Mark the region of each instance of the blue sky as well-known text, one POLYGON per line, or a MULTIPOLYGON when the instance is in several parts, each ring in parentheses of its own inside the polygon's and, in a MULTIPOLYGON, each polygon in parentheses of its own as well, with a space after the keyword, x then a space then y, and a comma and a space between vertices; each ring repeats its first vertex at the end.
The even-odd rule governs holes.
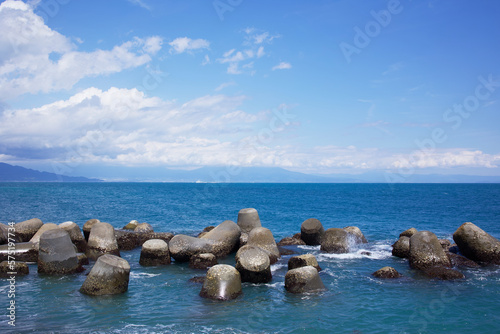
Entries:
POLYGON ((105 165, 137 167, 152 166, 187 169, 205 166, 274 166, 296 171, 319 174, 388 171, 404 176, 417 173, 500 175, 499 99, 500 95, 500 3, 496 1, 356 1, 251 1, 247 0, 185 1, 121 0, 100 1, 43 0, 39 1, 2 1, 0 8, 0 161, 66 174, 85 173, 85 167, 105 165))

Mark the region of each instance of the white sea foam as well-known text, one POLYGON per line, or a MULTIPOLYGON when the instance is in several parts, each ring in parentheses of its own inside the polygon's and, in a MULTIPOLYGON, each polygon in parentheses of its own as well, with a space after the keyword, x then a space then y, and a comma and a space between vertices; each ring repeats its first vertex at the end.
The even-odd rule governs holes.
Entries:
POLYGON ((284 267, 287 267, 287 264, 280 263, 276 263, 276 264, 271 265, 271 272, 273 273, 278 270, 284 267))
POLYGON ((156 274, 148 273, 142 273, 144 272, 139 273, 131 272, 130 275, 131 278, 150 278, 155 277, 161 275, 161 273, 156 274))
POLYGON ((320 245, 314 246, 302 245, 298 245, 300 246, 296 246, 300 249, 315 251, 319 251, 321 246, 320 245))
POLYGON ((354 252, 340 254, 326 253, 322 253, 317 255, 318 260, 323 261, 327 261, 332 259, 343 260, 347 260, 367 258, 368 259, 379 260, 388 258, 392 256, 392 253, 383 247, 374 247, 371 249, 359 249, 354 252))

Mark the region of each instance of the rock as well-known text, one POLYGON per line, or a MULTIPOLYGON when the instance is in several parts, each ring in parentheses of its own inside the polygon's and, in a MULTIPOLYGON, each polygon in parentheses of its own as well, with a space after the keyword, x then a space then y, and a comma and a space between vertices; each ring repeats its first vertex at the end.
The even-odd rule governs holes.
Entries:
POLYGON ((334 253, 338 254, 343 253, 349 253, 349 242, 348 238, 350 234, 343 229, 337 228, 331 228, 326 230, 323 236, 320 249, 323 251, 330 253, 334 253))
POLYGON ((200 253, 202 254, 197 254, 193 256, 190 258, 189 267, 193 269, 201 269, 205 270, 210 267, 212 267, 218 264, 217 259, 215 255, 211 253, 200 253))
POLYGON ((260 248, 255 246, 246 245, 241 248, 238 251, 235 258, 236 262, 236 269, 240 272, 242 282, 261 283, 266 283, 272 281, 272 275, 270 267, 270 260, 268 254, 260 248))
POLYGON ((405 236, 411 238, 412 235, 418 232, 418 230, 412 227, 413 228, 408 229, 400 234, 399 237, 405 236))
POLYGON ((15 232, 15 236, 16 242, 28 242, 36 233, 42 226, 43 224, 41 220, 37 218, 32 218, 32 219, 14 224, 15 232))
POLYGON ((83 253, 85 252, 87 247, 87 243, 83 235, 81 230, 77 224, 73 222, 69 221, 59 224, 59 227, 68 232, 73 243, 77 248, 78 252, 82 252, 83 253))
POLYGON ((371 274, 375 277, 380 278, 398 278, 402 276, 397 270, 391 267, 387 266, 380 269, 373 273, 371 274))
POLYGON ((140 223, 136 220, 131 220, 128 224, 123 227, 124 230, 134 230, 139 224, 140 223))
POLYGON ((438 239, 439 243, 440 243, 444 250, 449 250, 447 249, 451 246, 451 242, 449 240, 445 239, 438 239))
POLYGON ((448 251, 446 253, 454 267, 476 268, 479 268, 480 266, 478 263, 458 254, 453 253, 448 251))
POLYGON ((97 259, 97 260, 80 289, 81 293, 89 295, 103 295, 118 294, 126 292, 128 289, 130 270, 130 265, 126 260, 114 255, 108 254, 104 254, 97 259))
POLYGON ((391 246, 393 247, 392 251, 392 255, 397 257, 404 258, 409 258, 410 252, 410 238, 406 236, 401 236, 398 241, 397 241, 391 246))
POLYGON ((83 268, 79 264, 75 248, 68 233, 62 229, 59 228, 45 231, 40 237, 38 260, 38 273, 49 274, 69 274, 83 271, 83 268))
POLYGON ((143 266, 156 266, 161 265, 170 264, 171 262, 168 244, 164 241, 159 239, 152 239, 145 242, 142 246, 140 257, 139 264, 143 266))
POLYGON ((200 293, 200 297, 218 300, 230 300, 239 296, 242 292, 240 273, 233 267, 229 265, 219 264, 211 267, 208 271, 200 293))
POLYGON ((196 276, 189 279, 189 282, 197 284, 203 284, 205 281, 206 277, 204 276, 196 276))
POLYGON ((248 208, 244 209, 241 209, 238 214, 237 223, 237 224, 240 228, 242 233, 250 233, 251 230, 256 227, 261 227, 261 223, 257 210, 253 208, 248 208))
POLYGON ((311 266, 315 268, 316 270, 320 271, 322 270, 318 263, 316 258, 314 255, 310 254, 305 254, 303 255, 295 256, 290 258, 288 262, 288 270, 290 270, 298 268, 307 266, 311 266))
POLYGON ((163 240, 168 243, 174 236, 174 234, 169 232, 153 232, 153 233, 149 235, 154 239, 158 239, 163 240))
POLYGON ((8 242, 8 225, 1 223, 0 224, 0 245, 7 244, 8 242))
POLYGON ((85 239, 88 243, 90 232, 94 224, 99 223, 100 223, 100 220, 98 219, 90 219, 84 224, 82 229, 84 234, 85 239))
POLYGON ((442 280, 449 280, 462 279, 466 277, 460 272, 456 270, 444 267, 445 266, 434 266, 436 267, 431 267, 426 269, 423 271, 426 276, 430 278, 434 278, 442 280))
POLYGON ((120 256, 118 244, 115 235, 114 227, 107 223, 102 223, 100 222, 93 225, 89 237, 86 253, 87 257, 92 260, 97 260, 101 256, 105 254, 110 254, 120 256))
POLYGON ((248 234, 246 233, 242 233, 240 236, 239 244, 239 248, 240 248, 246 245, 248 241, 248 234))
POLYGON ((301 237, 304 242, 308 245, 320 245, 323 236, 325 232, 324 228, 319 220, 314 218, 311 218, 304 221, 301 226, 301 237))
POLYGON ((262 249, 267 253, 270 259, 270 263, 273 264, 277 262, 280 257, 280 253, 275 240, 270 230, 266 228, 262 227, 256 227, 249 233, 247 245, 260 247, 262 249))
POLYGON ((428 268, 439 266, 447 267, 451 267, 451 263, 450 261, 434 233, 427 231, 421 231, 414 234, 410 239, 410 250, 409 259, 410 267, 416 269, 425 270, 428 268))
POLYGON ((343 228, 345 231, 353 235, 354 235, 356 244, 363 243, 368 243, 368 242, 361 230, 358 227, 354 226, 349 226, 343 228))
POLYGON ((278 249, 281 257, 282 256, 297 254, 297 252, 293 250, 285 248, 286 247, 278 246, 278 249))
POLYGON ((239 242, 241 231, 238 225, 232 221, 226 220, 205 235, 199 239, 205 239, 212 240, 214 243, 211 253, 212 253, 217 257, 223 257, 227 255, 236 250, 239 246, 239 242))
POLYGON ((500 264, 500 241, 489 234, 474 224, 469 222, 466 222, 459 227, 453 235, 453 238, 462 254, 468 258, 474 261, 486 264, 500 264))
POLYGON ((10 265, 8 261, 2 261, 0 264, 0 278, 9 278, 13 276, 21 276, 28 275, 29 273, 29 268, 25 262, 16 261, 10 265))
POLYGON ((306 245, 306 244, 303 240, 299 238, 289 237, 285 237, 279 241, 277 245, 280 246, 299 245, 306 245))
POLYGON ((141 244, 141 236, 137 233, 133 231, 127 230, 115 230, 114 232, 115 236, 118 246, 119 250, 131 250, 136 248, 140 246, 141 244))
POLYGON ((9 260, 9 252, 12 258, 13 255, 16 261, 27 262, 38 262, 38 248, 35 244, 28 242, 24 243, 16 243, 14 252, 11 247, 9 250, 8 244, 2 245, 0 247, 0 262, 9 260))
POLYGON ((212 253, 214 247, 215 241, 210 239, 198 238, 190 236, 180 234, 174 236, 169 243, 169 248, 172 259, 173 258, 178 262, 185 262, 189 261, 191 257, 197 254, 204 253, 212 253))
POLYGON ((77 253, 77 257, 79 265, 83 266, 84 265, 89 265, 89 262, 90 264, 88 257, 84 254, 86 253, 77 253))
POLYGON ((321 291, 326 290, 326 289, 318 273, 317 269, 311 266, 306 266, 290 270, 286 273, 285 278, 285 288, 288 292, 295 293, 301 293, 321 291))
POLYGON ((199 238, 206 234, 215 228, 215 226, 208 226, 204 228, 202 232, 199 233, 197 237, 199 238))
POLYGON ((153 228, 150 224, 146 223, 141 223, 137 225, 137 226, 134 230, 134 232, 139 233, 154 233, 153 228))
POLYGON ((45 223, 47 224, 43 224, 40 228, 35 234, 29 241, 30 242, 34 244, 38 249, 40 237, 44 232, 55 229, 59 229, 58 225, 51 223, 45 223))

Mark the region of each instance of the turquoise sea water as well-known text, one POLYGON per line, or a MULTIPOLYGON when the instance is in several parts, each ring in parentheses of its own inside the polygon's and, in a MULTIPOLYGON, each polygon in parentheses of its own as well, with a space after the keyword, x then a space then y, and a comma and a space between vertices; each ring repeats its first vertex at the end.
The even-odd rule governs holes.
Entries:
MULTIPOLYGON (((496 333, 500 332, 500 266, 464 270, 465 280, 448 282, 426 279, 409 268, 407 261, 391 256, 391 245, 402 231, 410 227, 433 231, 438 237, 451 239, 453 233, 463 222, 471 221, 496 237, 500 238, 500 184, 208 184, 100 183, 0 183, 0 221, 5 223, 37 217, 46 223, 59 223, 70 220, 82 227, 86 219, 97 218, 120 228, 133 219, 150 223, 156 231, 190 234, 196 234, 206 226, 218 224, 227 218, 236 222, 238 210, 252 206, 258 210, 263 225, 271 230, 277 240, 300 231, 300 225, 307 218, 318 218, 326 228, 356 225, 363 231, 370 243, 348 254, 336 255, 320 253, 319 247, 295 247, 296 252, 315 254, 322 269, 320 275, 328 291, 319 294, 291 295, 284 290, 284 276, 289 255, 273 266, 273 281, 264 285, 243 284, 243 295, 233 301, 215 302, 199 297, 201 285, 188 282, 191 277, 204 275, 203 271, 190 269, 185 263, 158 267, 142 267, 138 264, 140 249, 121 252, 131 265, 129 291, 123 295, 92 297, 80 294, 78 290, 85 279, 84 274, 56 277, 38 276, 35 264, 30 265, 30 274, 16 280, 16 326, 14 330, 7 325, 7 281, 0 279, 0 333, 27 333, 252 333, 496 333), (405 276, 401 280, 376 280, 369 274, 384 266, 393 266, 405 276)), ((234 255, 219 261, 234 265, 234 255)))

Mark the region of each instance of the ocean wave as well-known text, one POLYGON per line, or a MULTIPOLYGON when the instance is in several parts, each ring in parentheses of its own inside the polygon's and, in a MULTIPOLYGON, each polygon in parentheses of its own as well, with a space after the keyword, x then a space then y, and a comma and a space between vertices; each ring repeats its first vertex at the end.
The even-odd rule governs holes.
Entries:
POLYGON ((320 245, 314 246, 302 245, 298 245, 300 246, 296 246, 300 249, 315 251, 319 251, 321 246, 320 245))
POLYGON ((271 266, 271 272, 273 273, 278 270, 284 267, 287 267, 287 264, 281 263, 276 263, 272 265, 271 266))
POLYGON ((367 258, 368 259, 379 260, 388 258, 392 256, 392 253, 386 249, 378 249, 373 246, 373 249, 367 248, 369 249, 359 249, 354 252, 338 254, 328 253, 322 253, 317 255, 318 261, 327 261, 333 259, 347 260, 367 258))
POLYGON ((140 272, 140 273, 131 272, 130 275, 131 278, 150 278, 155 277, 161 275, 161 273, 156 274, 140 272))

